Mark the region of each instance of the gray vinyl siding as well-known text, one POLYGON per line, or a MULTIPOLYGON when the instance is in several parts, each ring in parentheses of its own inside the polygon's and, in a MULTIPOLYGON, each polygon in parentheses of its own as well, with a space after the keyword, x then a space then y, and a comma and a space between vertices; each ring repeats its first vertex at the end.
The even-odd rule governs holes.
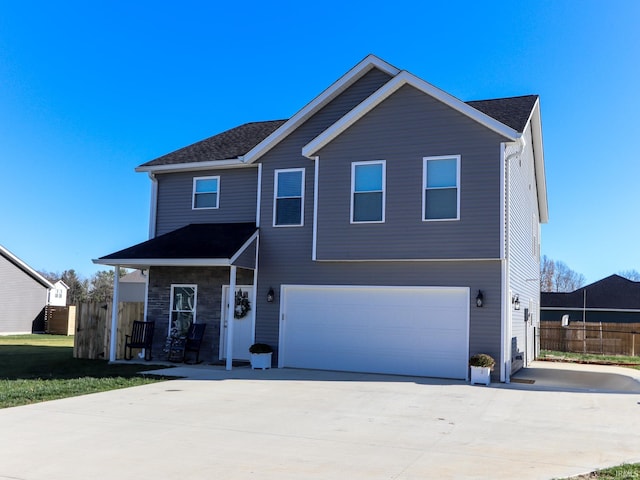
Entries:
POLYGON ((465 116, 411 86, 404 86, 319 152, 317 260, 416 259, 439 259, 500 258, 500 144, 504 139, 465 116), (422 221, 423 187, 423 157, 460 155, 460 220, 422 221), (386 160, 386 190, 385 223, 350 224, 352 161, 386 160))
MULTIPOLYGON (((508 177, 508 204, 509 234, 507 240, 507 251, 509 262, 509 285, 513 295, 518 294, 521 305, 520 310, 512 310, 512 358, 514 370, 520 367, 520 358, 525 361, 526 342, 531 340, 539 321, 540 292, 539 287, 539 249, 534 242, 537 235, 539 245, 539 215, 531 132, 529 127, 524 134, 526 145, 521 154, 517 156, 517 146, 509 145, 506 150, 508 177), (533 320, 528 326, 524 320, 525 308, 529 308, 530 302, 534 304, 533 320)), ((528 352, 530 362, 533 358, 535 348, 528 352)))
POLYGON ((161 174, 157 174, 158 188, 156 235, 160 235, 192 223, 255 222, 257 194, 257 167, 242 168, 161 174), (196 210, 192 209, 193 178, 219 175, 219 207, 215 209, 206 209, 196 210))
MULTIPOLYGON (((277 349, 279 337, 280 286, 284 284, 429 286, 453 286, 470 288, 471 309, 470 328, 470 353, 487 352, 500 359, 501 323, 500 319, 501 277, 501 264, 499 260, 477 261, 383 262, 318 262, 312 260, 314 178, 314 162, 301 156, 302 147, 379 87, 380 76, 378 71, 376 82, 372 83, 373 75, 366 76, 310 119, 260 160, 263 166, 260 239, 256 312, 256 341, 265 342, 277 349), (274 228, 272 224, 273 212, 273 173, 275 169, 305 167, 305 184, 304 225, 300 227, 274 228), (486 307, 475 308, 475 298, 479 289, 483 290, 486 307), (267 303, 266 294, 271 286, 277 294, 274 303, 267 303)), ((468 231, 473 230, 471 224, 483 229, 495 228, 496 232, 486 237, 484 251, 497 259, 499 255, 500 194, 499 138, 478 127, 473 123, 469 123, 470 135, 476 137, 485 150, 480 164, 474 167, 471 161, 464 175, 476 175, 494 184, 485 190, 486 198, 467 197, 464 202, 484 202, 487 210, 480 219, 469 219, 468 231), (497 245, 488 245, 493 240, 497 245)), ((347 194, 344 203, 347 209, 346 223, 349 223, 350 158, 343 160, 348 172, 346 176, 327 170, 326 180, 346 181, 347 194)), ((422 156, 444 154, 470 154, 466 150, 450 151, 448 142, 446 151, 433 149, 418 152, 418 177, 422 178, 422 156)), ((410 141, 414 141, 415 130, 402 142, 402 117, 395 131, 401 140, 394 145, 399 148, 410 141)), ((421 182, 416 186, 417 225, 421 227, 421 182)), ((411 176, 411 172, 399 171, 399 176, 393 180, 396 189, 411 176)), ((386 236, 387 241, 398 241, 406 232, 396 232, 395 236, 386 236)), ((323 191, 328 182, 323 182, 320 188, 321 202, 328 201, 323 191)), ((384 158, 377 151, 375 155, 357 159, 368 160, 384 158)), ((375 241, 375 248, 382 249, 388 245, 375 241)), ((324 168, 324 151, 320 161, 320 169, 324 168)), ((346 250, 350 246, 343 241, 339 245, 346 250)), ((401 165, 402 159, 398 159, 393 165, 401 165)), ((398 226, 408 222, 400 218, 398 226)), ((388 155, 395 148, 384 150, 388 155)), ((392 213, 387 209, 387 219, 392 213)), ((387 173, 391 166, 387 162, 387 173)))
POLYGON ((0 334, 32 333, 33 323, 41 316, 47 300, 47 288, 31 276, 4 257, 0 255, 0 306, 0 334))
MULTIPOLYGON (((293 253, 276 244, 267 247, 261 242, 257 302, 256 340, 268 343, 277 348, 279 331, 279 312, 281 296, 280 287, 284 284, 340 285, 422 286, 439 286, 468 287, 470 291, 470 301, 469 354, 490 353, 495 359, 500 359, 501 329, 501 263, 496 261, 426 262, 321 262, 313 262, 309 257, 299 253, 294 258, 293 253), (475 299, 479 289, 483 291, 485 306, 481 308, 475 307, 475 299), (266 303, 266 294, 270 286, 277 292, 274 303, 266 303)), ((501 365, 496 365, 495 376, 499 378, 501 365)))

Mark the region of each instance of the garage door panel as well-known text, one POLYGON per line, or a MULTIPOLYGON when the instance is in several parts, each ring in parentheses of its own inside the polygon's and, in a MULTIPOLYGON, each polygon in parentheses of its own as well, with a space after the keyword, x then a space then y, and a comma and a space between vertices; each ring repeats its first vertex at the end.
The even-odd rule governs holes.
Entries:
POLYGON ((280 366, 444 377, 451 378, 466 378, 467 372, 469 292, 466 288, 402 287, 364 287, 284 286, 283 291, 283 320, 281 325, 280 366))

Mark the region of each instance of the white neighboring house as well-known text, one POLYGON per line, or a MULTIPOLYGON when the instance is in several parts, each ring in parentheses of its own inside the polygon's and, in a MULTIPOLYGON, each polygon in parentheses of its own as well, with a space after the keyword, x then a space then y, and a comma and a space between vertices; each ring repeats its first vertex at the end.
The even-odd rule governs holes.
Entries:
POLYGON ((121 277, 119 281, 119 302, 145 302, 146 290, 147 276, 143 270, 135 270, 121 277))
POLYGON ((69 288, 62 280, 59 280, 53 284, 53 288, 49 289, 48 294, 48 299, 47 304, 53 306, 67 306, 67 295, 69 288))

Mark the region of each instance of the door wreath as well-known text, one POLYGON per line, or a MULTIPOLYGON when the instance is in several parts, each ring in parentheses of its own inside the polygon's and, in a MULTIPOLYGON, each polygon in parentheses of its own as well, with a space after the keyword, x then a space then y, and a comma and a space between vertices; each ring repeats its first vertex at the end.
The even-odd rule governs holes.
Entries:
POLYGON ((245 317, 251 309, 250 302, 248 296, 248 292, 244 292, 240 289, 236 292, 235 297, 234 318, 240 319, 245 317))

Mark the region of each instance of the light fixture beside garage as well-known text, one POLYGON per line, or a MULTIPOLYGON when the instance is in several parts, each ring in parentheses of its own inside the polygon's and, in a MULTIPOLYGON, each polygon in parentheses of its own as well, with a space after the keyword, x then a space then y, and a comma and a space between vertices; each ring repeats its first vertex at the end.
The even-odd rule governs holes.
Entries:
POLYGON ((512 305, 513 303, 514 310, 520 310, 520 303, 519 296, 520 295, 516 294, 512 297, 512 305))
POLYGON ((478 293, 476 297, 476 306, 480 308, 481 307, 483 307, 484 302, 484 298, 483 294, 481 290, 478 290, 478 293))
POLYGON ((275 298, 275 293, 273 288, 271 286, 267 294, 267 302, 269 303, 273 303, 275 298))

